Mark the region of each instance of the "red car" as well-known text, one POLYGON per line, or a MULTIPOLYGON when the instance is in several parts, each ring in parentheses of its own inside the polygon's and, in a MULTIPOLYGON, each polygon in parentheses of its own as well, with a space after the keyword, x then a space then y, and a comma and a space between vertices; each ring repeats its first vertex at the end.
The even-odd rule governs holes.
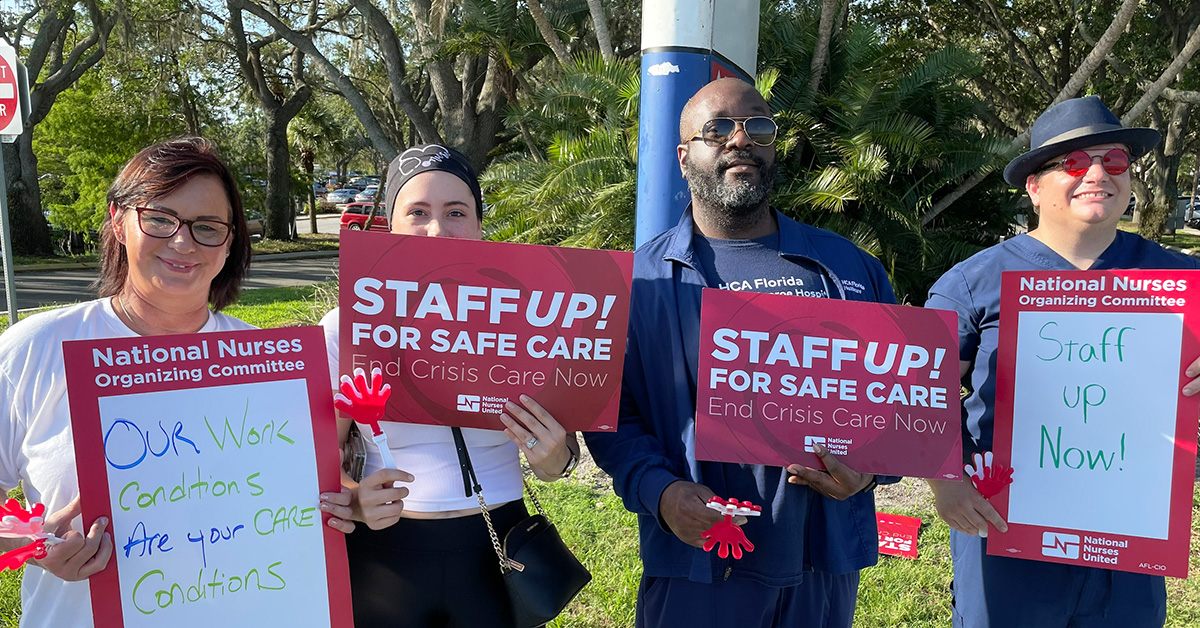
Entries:
MULTIPOLYGON (((341 216, 340 225, 341 229, 364 230, 368 216, 374 203, 366 202, 354 202, 347 204, 344 212, 341 216)), ((377 212, 370 230, 385 232, 390 232, 388 217, 382 204, 377 212)))

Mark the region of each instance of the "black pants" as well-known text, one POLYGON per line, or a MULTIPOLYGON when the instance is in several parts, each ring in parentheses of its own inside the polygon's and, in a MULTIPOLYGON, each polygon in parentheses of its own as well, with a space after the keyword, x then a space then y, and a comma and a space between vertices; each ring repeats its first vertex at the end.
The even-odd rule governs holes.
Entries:
MULTIPOLYGON (((347 539, 355 627, 360 628, 406 627, 421 628, 486 627, 504 628, 512 626, 512 613, 495 553, 482 514, 451 519, 424 520, 401 518, 397 524, 377 532, 360 523, 347 539)), ((522 500, 517 500, 489 512, 501 542, 508 531, 528 515, 522 500)))

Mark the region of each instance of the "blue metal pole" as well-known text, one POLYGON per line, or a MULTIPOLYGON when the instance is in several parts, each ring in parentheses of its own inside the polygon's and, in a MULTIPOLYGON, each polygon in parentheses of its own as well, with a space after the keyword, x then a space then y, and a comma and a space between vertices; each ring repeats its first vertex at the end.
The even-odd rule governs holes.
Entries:
POLYGON ((679 119, 684 105, 702 86, 718 78, 732 75, 752 82, 757 58, 759 4, 748 0, 643 0, 643 14, 637 188, 636 245, 640 246, 676 224, 690 201, 690 195, 679 168, 677 150, 680 139, 679 119))

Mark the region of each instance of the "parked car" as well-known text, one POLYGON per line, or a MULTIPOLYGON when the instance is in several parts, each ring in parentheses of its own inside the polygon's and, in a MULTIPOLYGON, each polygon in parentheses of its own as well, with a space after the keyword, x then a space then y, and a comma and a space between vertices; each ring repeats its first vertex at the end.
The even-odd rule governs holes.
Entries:
POLYGON ((247 210, 246 215, 248 233, 251 239, 261 239, 264 234, 263 216, 259 212, 252 210, 247 210))
MULTIPOLYGON (((353 202, 346 205, 346 211, 342 214, 340 223, 341 229, 358 230, 363 230, 366 224, 367 218, 373 206, 373 202, 353 202)), ((386 232, 390 231, 388 219, 384 208, 380 206, 370 230, 386 232)))
POLYGON ((367 186, 363 191, 356 195, 354 200, 357 202, 372 202, 379 186, 367 186))
POLYGON ((348 187, 335 190, 326 195, 325 200, 330 203, 341 204, 352 202, 359 191, 357 189, 348 187))

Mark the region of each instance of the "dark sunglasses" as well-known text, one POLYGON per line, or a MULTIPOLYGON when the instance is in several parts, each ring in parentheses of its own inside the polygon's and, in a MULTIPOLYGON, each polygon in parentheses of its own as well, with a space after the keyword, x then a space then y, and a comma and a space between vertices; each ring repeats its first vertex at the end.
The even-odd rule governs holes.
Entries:
POLYGON ((736 118, 724 117, 711 119, 703 124, 685 143, 700 139, 708 146, 715 147, 724 144, 736 133, 739 126, 743 129, 750 140, 758 146, 768 146, 774 143, 779 128, 773 119, 763 116, 752 117, 736 118))
POLYGON ((1080 178, 1090 169, 1095 159, 1100 159, 1103 168, 1110 175, 1119 175, 1124 173, 1128 170, 1131 160, 1129 153, 1125 149, 1115 148, 1108 151, 1102 156, 1093 156, 1083 150, 1078 150, 1070 152, 1061 160, 1046 165, 1038 169, 1038 173, 1054 169, 1061 169, 1071 177, 1080 178))

